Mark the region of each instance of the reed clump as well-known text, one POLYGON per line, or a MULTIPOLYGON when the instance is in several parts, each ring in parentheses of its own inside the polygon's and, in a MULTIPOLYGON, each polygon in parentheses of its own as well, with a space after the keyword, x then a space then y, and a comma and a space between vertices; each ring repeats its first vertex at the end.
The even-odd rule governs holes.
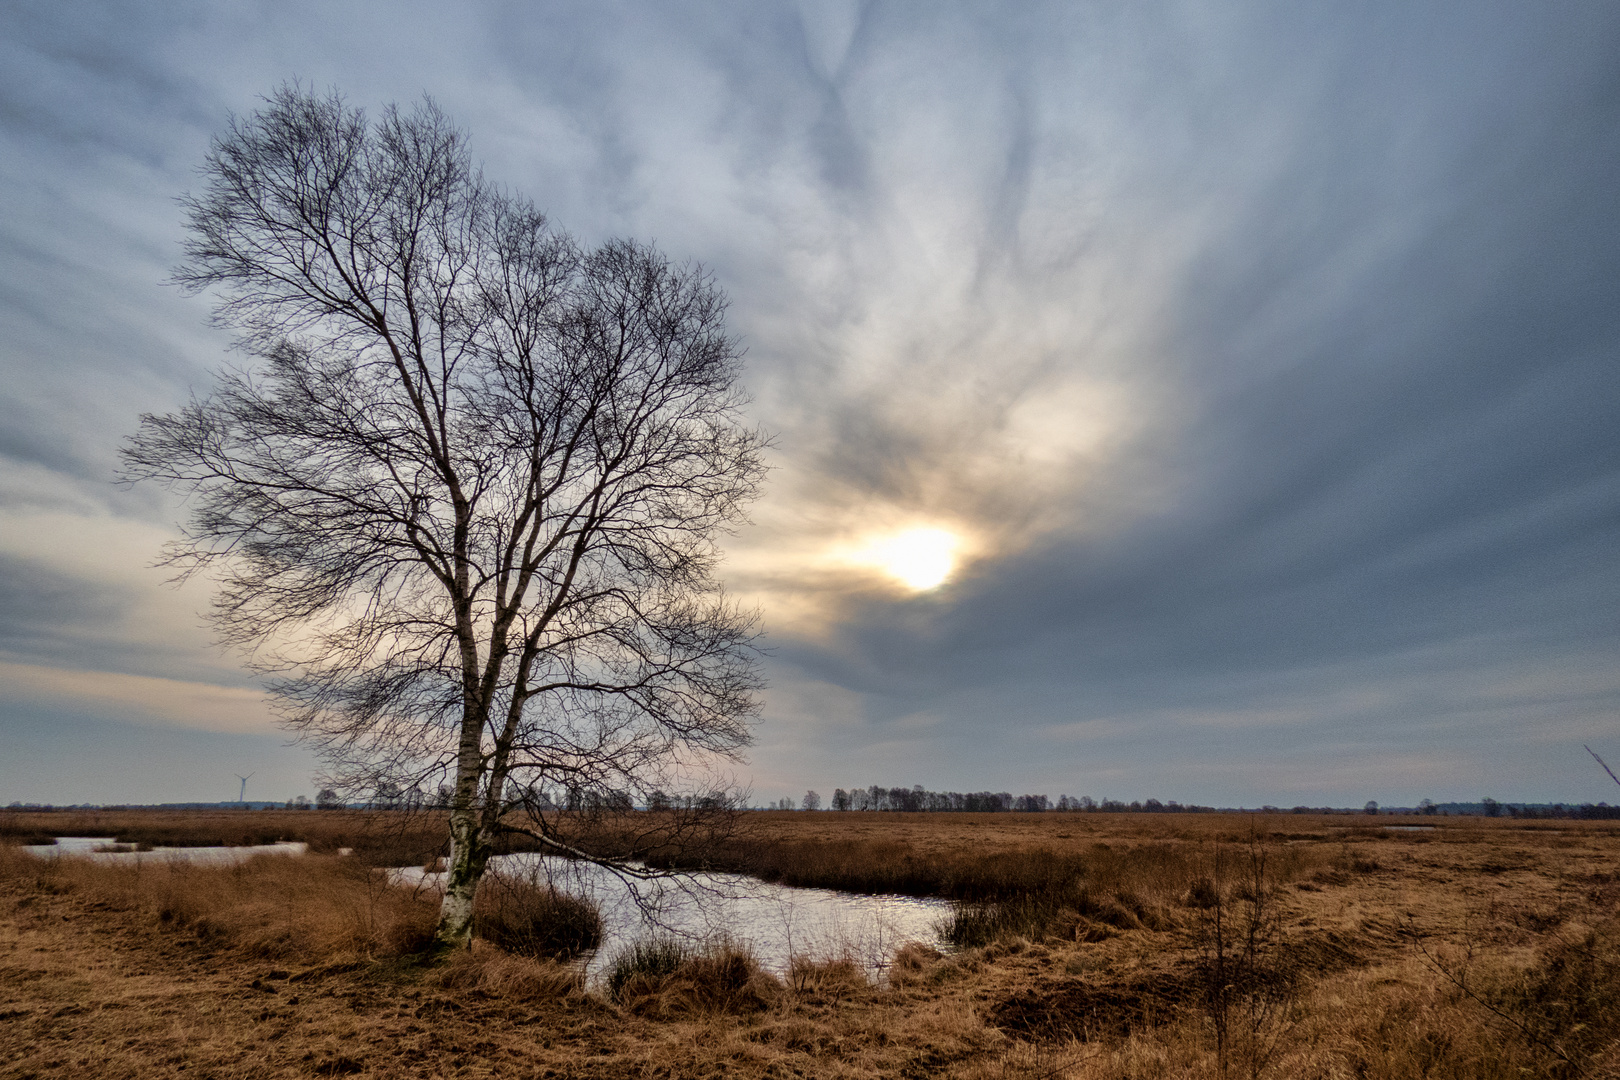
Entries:
POLYGON ((784 993, 781 983, 762 968, 745 947, 724 940, 693 949, 669 937, 636 943, 616 957, 608 975, 608 991, 612 1000, 633 1013, 652 1019, 667 1020, 707 1015, 756 1013, 771 1007, 784 993))
POLYGON ((607 986, 610 998, 618 1003, 624 990, 634 979, 658 980, 672 974, 691 957, 691 950, 680 941, 671 937, 657 937, 636 941, 614 958, 607 977, 607 986))
POLYGON ((537 878, 489 872, 479 885, 474 916, 474 934, 505 952, 526 956, 566 960, 601 946, 604 925, 598 907, 589 900, 561 890, 537 878))

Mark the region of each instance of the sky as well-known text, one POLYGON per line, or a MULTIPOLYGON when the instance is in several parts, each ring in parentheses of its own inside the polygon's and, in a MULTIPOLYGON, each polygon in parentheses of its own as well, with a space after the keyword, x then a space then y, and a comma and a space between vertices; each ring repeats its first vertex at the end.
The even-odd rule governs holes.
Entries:
POLYGON ((214 135, 285 80, 338 90, 367 110, 430 96, 466 130, 484 170, 588 242, 629 235, 708 268, 731 299, 729 326, 746 344, 750 418, 774 436, 768 489, 727 549, 726 586, 763 614, 769 691, 741 779, 760 801, 870 783, 1243 806, 1468 800, 1620 802, 1584 745, 1620 764, 1620 13, 1612 3, 913 2, 62 3, 13 0, 0 20, 0 802, 146 802, 235 799, 314 795, 318 761, 277 728, 262 691, 203 624, 207 582, 172 587, 154 563, 185 509, 163 490, 116 486, 117 450, 145 412, 168 412, 209 387, 232 342, 209 322, 211 301, 165 284, 183 236, 179 206, 214 135))

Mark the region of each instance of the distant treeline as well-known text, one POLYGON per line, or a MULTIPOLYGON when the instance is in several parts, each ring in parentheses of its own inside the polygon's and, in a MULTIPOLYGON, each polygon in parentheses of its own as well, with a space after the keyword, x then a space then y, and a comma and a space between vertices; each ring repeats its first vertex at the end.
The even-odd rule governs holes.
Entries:
POLYGON ((1549 819, 1620 820, 1620 806, 1611 806, 1605 802, 1568 806, 1564 804, 1519 804, 1501 803, 1487 797, 1474 812, 1489 817, 1507 816, 1512 818, 1549 819))
MULTIPOLYGON (((1488 798, 1476 803, 1435 803, 1426 799, 1416 807, 1388 807, 1381 810, 1375 801, 1358 808, 1294 806, 1286 809, 1269 805, 1256 808, 1221 808, 1153 799, 1129 802, 1062 795, 1054 802, 1046 795, 1025 794, 1016 796, 1008 792, 933 792, 919 785, 910 788, 873 786, 835 789, 829 808, 836 811, 955 812, 1043 812, 1178 813, 1249 812, 1305 814, 1413 814, 1558 819, 1620 820, 1620 807, 1601 802, 1576 805, 1556 804, 1507 804, 1488 798)), ((809 810, 822 808, 820 795, 807 791, 802 808, 809 810)), ((794 800, 784 799, 770 808, 795 809, 794 800)))
MULTIPOLYGON (((1214 807, 1153 799, 1129 802, 1062 795, 1054 801, 1045 795, 998 792, 931 792, 920 786, 885 788, 873 784, 867 788, 836 789, 827 808, 837 811, 957 812, 1252 813, 1334 815, 1346 814, 1504 817, 1528 819, 1620 820, 1620 807, 1607 804, 1507 803, 1488 798, 1474 803, 1422 801, 1417 807, 1380 807, 1373 801, 1360 808, 1294 806, 1286 809, 1270 805, 1253 808, 1214 807)), ((6 807, 11 811, 281 809, 441 809, 449 802, 446 794, 427 798, 415 792, 379 791, 377 797, 359 802, 344 802, 326 788, 313 804, 304 796, 282 803, 265 801, 129 805, 77 804, 70 806, 15 802, 6 807)), ((639 807, 629 792, 571 789, 539 794, 536 803, 546 810, 631 810, 639 807)), ((655 790, 639 806, 647 810, 744 808, 743 799, 726 793, 674 796, 655 790)), ((801 802, 803 810, 822 810, 822 797, 810 790, 801 802)), ((763 809, 795 810, 801 803, 785 797, 763 809)))
MULTIPOLYGON (((1014 795, 1008 792, 932 792, 920 786, 886 788, 873 784, 867 788, 836 789, 831 800, 831 809, 839 811, 966 812, 1071 812, 1094 811, 1121 812, 1211 812, 1213 808, 1150 799, 1143 802, 1125 803, 1106 799, 1099 802, 1088 796, 1077 798, 1064 794, 1054 802, 1045 794, 1014 795)), ((820 802, 813 791, 807 794, 806 803, 820 802)))

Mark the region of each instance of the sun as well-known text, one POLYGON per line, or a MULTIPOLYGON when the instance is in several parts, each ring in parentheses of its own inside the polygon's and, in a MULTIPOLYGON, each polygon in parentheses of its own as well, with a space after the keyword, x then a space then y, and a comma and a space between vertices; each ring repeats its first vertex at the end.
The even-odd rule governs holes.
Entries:
POLYGON ((916 592, 928 591, 944 583, 956 567, 961 538, 948 530, 935 527, 916 527, 873 541, 866 550, 867 561, 906 587, 916 592))

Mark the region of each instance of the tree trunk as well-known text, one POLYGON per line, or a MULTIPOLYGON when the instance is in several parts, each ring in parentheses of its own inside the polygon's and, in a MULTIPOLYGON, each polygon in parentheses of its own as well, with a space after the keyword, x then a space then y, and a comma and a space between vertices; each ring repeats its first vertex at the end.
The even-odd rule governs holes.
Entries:
POLYGON ((474 901, 477 887, 486 867, 490 852, 482 836, 477 812, 473 806, 452 808, 450 821, 451 847, 446 883, 434 945, 435 952, 444 953, 469 946, 473 928, 474 901))

